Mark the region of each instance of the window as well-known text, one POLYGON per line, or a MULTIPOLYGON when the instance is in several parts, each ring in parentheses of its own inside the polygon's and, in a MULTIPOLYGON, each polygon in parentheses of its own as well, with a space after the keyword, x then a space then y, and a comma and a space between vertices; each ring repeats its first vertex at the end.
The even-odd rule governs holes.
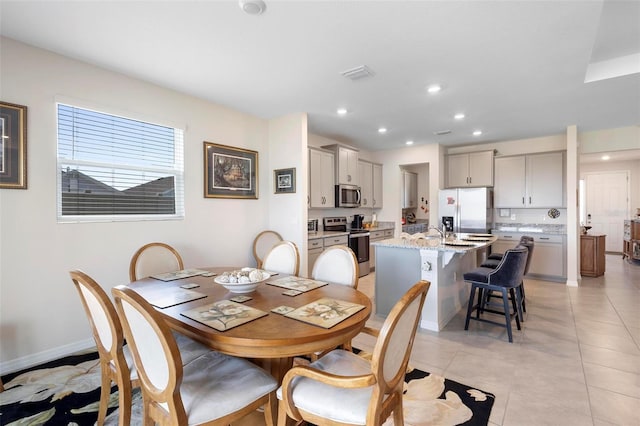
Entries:
POLYGON ((184 218, 183 141, 183 130, 108 114, 59 103, 57 107, 58 135, 58 222, 164 219, 184 218))

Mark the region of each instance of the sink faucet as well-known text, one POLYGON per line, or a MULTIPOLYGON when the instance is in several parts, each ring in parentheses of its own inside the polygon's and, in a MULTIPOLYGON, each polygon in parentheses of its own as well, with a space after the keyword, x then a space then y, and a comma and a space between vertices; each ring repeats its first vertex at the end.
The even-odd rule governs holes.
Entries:
POLYGON ((437 231, 440 235, 442 243, 444 243, 446 239, 446 229, 443 223, 442 229, 438 228, 437 226, 433 225, 430 226, 429 229, 433 229, 437 231))

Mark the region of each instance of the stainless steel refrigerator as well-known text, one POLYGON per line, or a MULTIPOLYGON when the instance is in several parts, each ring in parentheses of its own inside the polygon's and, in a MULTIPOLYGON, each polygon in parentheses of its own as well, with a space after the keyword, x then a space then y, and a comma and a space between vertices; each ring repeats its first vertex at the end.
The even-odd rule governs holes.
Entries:
POLYGON ((439 194, 439 215, 441 222, 445 224, 448 232, 460 233, 488 233, 492 227, 493 217, 493 192, 492 188, 459 188, 441 190, 439 194))

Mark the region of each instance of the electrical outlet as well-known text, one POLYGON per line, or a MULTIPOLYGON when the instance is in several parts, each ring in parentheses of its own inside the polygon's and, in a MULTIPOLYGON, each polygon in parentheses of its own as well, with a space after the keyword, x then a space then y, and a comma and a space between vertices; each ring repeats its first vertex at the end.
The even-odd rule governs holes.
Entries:
POLYGON ((516 215, 515 214, 511 214, 511 220, 516 220, 516 215))

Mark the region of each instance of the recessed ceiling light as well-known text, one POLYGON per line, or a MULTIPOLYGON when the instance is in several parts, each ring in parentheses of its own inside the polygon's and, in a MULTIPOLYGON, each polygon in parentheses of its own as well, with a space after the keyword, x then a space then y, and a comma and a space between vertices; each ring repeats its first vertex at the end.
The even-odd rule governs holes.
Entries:
POLYGON ((406 140, 406 145, 413 145, 414 142, 412 140, 408 140, 407 142, 406 140))
POLYGON ((610 159, 610 156, 608 155, 604 155, 600 158, 605 161, 610 159))
POLYGON ((463 113, 458 113, 454 115, 454 119, 459 120, 461 120, 465 118, 465 114, 463 113))
POLYGON ((482 135, 482 131, 481 130, 477 130, 473 132, 473 136, 478 136, 482 135))
POLYGON ((336 111, 338 115, 346 115, 348 111, 347 110, 346 108, 338 108, 340 109, 336 109, 338 110, 336 111))
POLYGON ((441 86, 437 85, 430 85, 427 89, 428 93, 433 94, 438 93, 440 90, 441 92, 441 86))
POLYGON ((253 15, 259 15, 263 13, 266 9, 266 5, 264 1, 260 0, 239 0, 239 6, 245 13, 253 15))
POLYGON ((379 133, 383 134, 387 132, 387 128, 383 127, 380 127, 378 130, 379 133))

